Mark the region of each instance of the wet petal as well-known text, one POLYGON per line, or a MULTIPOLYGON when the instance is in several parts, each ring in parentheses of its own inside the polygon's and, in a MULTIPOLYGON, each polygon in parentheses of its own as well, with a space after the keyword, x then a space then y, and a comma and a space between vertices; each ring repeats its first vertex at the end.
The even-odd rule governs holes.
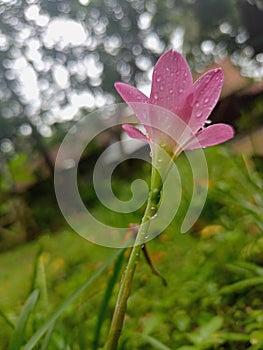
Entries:
POLYGON ((149 139, 139 130, 136 128, 132 126, 127 124, 123 124, 122 127, 130 137, 136 139, 149 143, 149 139))
POLYGON ((192 87, 192 77, 190 69, 184 57, 179 53, 173 50, 170 50, 162 55, 155 65, 153 73, 152 84, 152 88, 150 98, 150 103, 164 107, 185 120, 184 112, 186 99, 191 91, 192 87))
POLYGON ((224 142, 234 137, 234 132, 233 128, 229 125, 225 124, 215 124, 210 126, 205 129, 198 132, 195 137, 185 148, 185 150, 191 150, 199 148, 211 146, 219 144, 224 142))
POLYGON ((149 102, 149 98, 136 88, 127 84, 119 82, 118 82, 114 84, 114 85, 116 89, 120 95, 126 103, 133 102, 140 102, 145 103, 149 102))
MULTIPOLYGON (((143 125, 145 124, 145 110, 147 110, 147 105, 150 99, 139 90, 127 84, 118 82, 118 83, 113 84, 118 92, 123 99, 132 109, 136 115, 137 117, 143 125)), ((146 116, 148 117, 146 125, 147 124, 149 126, 145 126, 146 131, 150 134, 151 134, 151 129, 149 125, 151 125, 152 124, 149 118, 149 113, 146 113, 146 116)))
POLYGON ((194 98, 192 111, 191 118, 189 124, 194 133, 200 129, 204 124, 207 119, 216 105, 220 95, 223 83, 223 74, 221 69, 217 68, 209 71, 203 75, 194 83, 193 92, 194 98))

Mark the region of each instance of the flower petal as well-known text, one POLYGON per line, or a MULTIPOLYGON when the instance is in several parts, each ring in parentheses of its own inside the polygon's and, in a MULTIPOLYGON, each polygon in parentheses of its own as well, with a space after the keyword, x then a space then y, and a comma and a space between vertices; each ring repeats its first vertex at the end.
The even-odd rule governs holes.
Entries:
POLYGON ((118 82, 114 84, 114 85, 116 89, 120 95, 126 103, 133 102, 140 102, 145 103, 149 102, 149 98, 136 88, 127 84, 119 82, 118 82))
POLYGON ((221 91, 223 84, 223 73, 220 68, 216 68, 207 72, 198 79, 194 84, 193 90, 194 98, 192 111, 191 118, 189 122, 190 127, 194 133, 202 127, 214 108, 220 96, 221 91))
POLYGON ((116 89, 125 102, 130 106, 136 115, 137 117, 143 125, 146 123, 145 128, 149 135, 151 134, 151 130, 150 125, 152 124, 149 117, 149 113, 146 113, 146 121, 145 118, 145 111, 147 111, 147 107, 150 99, 139 90, 127 84, 119 82, 118 82, 114 84, 114 85, 116 89))
POLYGON ((221 124, 215 124, 208 127, 198 132, 193 140, 185 147, 185 150, 191 150, 204 147, 216 145, 224 142, 230 139, 234 136, 234 132, 233 128, 229 125, 219 123, 221 124))
POLYGON ((186 99, 189 95, 192 88, 192 77, 190 69, 184 57, 179 53, 173 50, 170 50, 163 54, 157 62, 154 68, 152 82, 152 86, 150 98, 150 103, 163 107, 181 117, 184 121, 186 117, 184 112, 186 99))
POLYGON ((149 143, 149 140, 141 131, 134 127, 128 124, 123 124, 122 127, 127 133, 130 137, 136 139, 149 143))

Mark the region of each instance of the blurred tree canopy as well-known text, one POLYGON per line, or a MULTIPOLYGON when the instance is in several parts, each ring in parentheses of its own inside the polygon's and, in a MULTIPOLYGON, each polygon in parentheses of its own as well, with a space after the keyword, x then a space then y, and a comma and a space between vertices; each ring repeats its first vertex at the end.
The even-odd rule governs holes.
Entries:
POLYGON ((1 0, 0 8, 0 150, 7 153, 25 146, 20 138, 34 140, 33 145, 43 151, 44 147, 37 135, 62 137, 64 126, 76 117, 79 108, 89 111, 114 102, 116 97, 113 86, 115 81, 129 82, 140 87, 149 82, 152 68, 157 59, 167 48, 172 47, 183 52, 188 57, 193 69, 199 71, 214 60, 231 56, 236 64, 244 68, 247 74, 262 76, 263 49, 262 24, 263 4, 261 0, 95 0, 89 0, 1 0))

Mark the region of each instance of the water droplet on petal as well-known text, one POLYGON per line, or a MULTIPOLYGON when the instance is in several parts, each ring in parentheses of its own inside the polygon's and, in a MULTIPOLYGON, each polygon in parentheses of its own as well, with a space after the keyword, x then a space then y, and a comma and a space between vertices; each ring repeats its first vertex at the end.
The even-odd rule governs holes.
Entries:
POLYGON ((160 87, 161 92, 162 91, 164 90, 164 86, 162 84, 160 87))
POLYGON ((162 81, 161 80, 161 77, 159 75, 156 80, 158 82, 162 81))
POLYGON ((178 91, 180 94, 183 93, 183 89, 181 87, 178 91))
POLYGON ((172 94, 173 94, 174 90, 173 89, 169 89, 169 93, 172 94))
POLYGON ((195 107, 199 107, 200 105, 199 101, 198 103, 197 101, 195 104, 195 107))
POLYGON ((207 104, 209 102, 209 98, 207 97, 204 99, 204 103, 207 104))
POLYGON ((196 112, 196 117, 199 118, 201 117, 203 113, 202 110, 200 110, 196 112))
POLYGON ((165 69, 168 73, 170 71, 169 67, 166 67, 165 69))
POLYGON ((158 93, 155 93, 154 95, 154 99, 157 100, 159 96, 158 93))

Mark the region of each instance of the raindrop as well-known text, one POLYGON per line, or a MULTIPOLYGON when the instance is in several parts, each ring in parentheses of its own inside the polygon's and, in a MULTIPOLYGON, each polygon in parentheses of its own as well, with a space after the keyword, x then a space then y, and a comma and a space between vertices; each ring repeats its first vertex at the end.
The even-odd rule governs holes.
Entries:
POLYGON ((141 96, 137 96, 137 99, 140 100, 141 100, 141 96))
POLYGON ((156 212, 151 218, 151 219, 155 219, 158 215, 156 212))
POLYGON ((151 206, 151 210, 156 210, 156 207, 155 206, 151 206))
POLYGON ((204 103, 207 104, 209 102, 209 98, 207 97, 204 99, 204 103))
POLYGON ((149 237, 149 234, 147 234, 143 237, 146 239, 150 238, 149 237))
POLYGON ((178 91, 180 94, 183 93, 183 89, 181 87, 178 91))
POLYGON ((169 89, 169 93, 172 94, 173 94, 174 90, 173 92, 173 89, 169 89))
POLYGON ((154 99, 157 100, 158 98, 158 93, 155 93, 154 95, 154 99))
POLYGON ((197 101, 195 104, 195 107, 199 107, 200 105, 199 101, 198 103, 197 101))
POLYGON ((156 80, 158 81, 156 82, 160 82, 161 81, 161 77, 159 75, 156 80))
POLYGON ((208 119, 204 122, 207 124, 211 124, 212 122, 212 121, 208 119))
POLYGON ((200 110, 196 112, 196 117, 200 118, 202 116, 203 112, 200 110))
POLYGON ((164 86, 162 84, 160 87, 161 92, 162 91, 164 90, 164 86))
POLYGON ((166 67, 166 71, 169 72, 170 71, 169 67, 166 67))

